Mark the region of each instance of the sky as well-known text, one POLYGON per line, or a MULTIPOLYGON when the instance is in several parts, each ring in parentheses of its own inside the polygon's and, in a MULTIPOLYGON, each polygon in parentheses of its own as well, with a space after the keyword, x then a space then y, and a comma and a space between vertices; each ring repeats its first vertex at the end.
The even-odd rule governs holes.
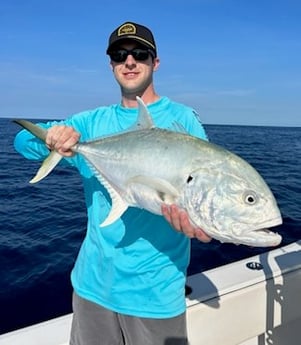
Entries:
POLYGON ((199 114, 203 124, 269 125, 274 126, 301 126, 301 2, 297 0, 155 0, 145 2, 130 0, 119 1, 103 0, 0 0, 0 117, 37 118, 51 118, 60 119, 85 110, 120 102, 120 90, 109 67, 109 60, 105 53, 109 35, 118 26, 126 21, 133 21, 147 26, 154 32, 161 66, 154 76, 155 90, 160 94, 193 107, 199 114))

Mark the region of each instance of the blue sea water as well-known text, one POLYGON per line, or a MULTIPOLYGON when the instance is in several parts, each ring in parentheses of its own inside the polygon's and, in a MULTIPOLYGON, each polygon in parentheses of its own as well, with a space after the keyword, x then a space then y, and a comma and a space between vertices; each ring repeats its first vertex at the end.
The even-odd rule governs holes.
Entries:
MULTIPOLYGON (((71 297, 72 291, 69 279, 69 275, 85 232, 86 216, 81 182, 78 173, 71 169, 58 168, 46 179, 35 185, 27 183, 37 170, 39 164, 25 160, 13 150, 13 139, 19 128, 8 119, 0 119, 0 293, 0 334, 44 320, 71 312, 71 297)), ((221 145, 238 154, 252 164, 262 175, 273 191, 283 216, 284 224, 275 228, 283 237, 282 246, 301 239, 301 128, 206 125, 206 129, 211 141, 221 145)), ((192 239, 192 255, 188 273, 193 274, 266 251, 266 248, 253 248, 220 243, 214 240, 208 244, 204 244, 192 239)))

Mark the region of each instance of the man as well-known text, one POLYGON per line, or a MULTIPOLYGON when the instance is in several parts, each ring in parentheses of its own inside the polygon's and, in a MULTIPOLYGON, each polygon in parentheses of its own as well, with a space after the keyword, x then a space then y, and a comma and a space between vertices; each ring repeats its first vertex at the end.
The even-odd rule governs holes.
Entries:
POLYGON ((194 237, 207 243, 210 239, 202 230, 191 225, 186 213, 175 206, 162 205, 163 218, 142 210, 130 209, 117 221, 111 225, 103 228, 98 227, 110 210, 110 201, 105 190, 93 174, 81 155, 74 155, 70 149, 75 143, 118 132, 131 126, 137 119, 137 107, 136 96, 140 96, 147 106, 156 126, 168 128, 175 121, 183 125, 191 135, 206 138, 205 132, 192 109, 181 104, 173 102, 168 97, 161 97, 156 93, 153 83, 153 73, 160 67, 155 41, 151 31, 142 25, 130 22, 120 25, 110 36, 107 52, 110 58, 110 66, 121 90, 121 103, 83 112, 58 123, 52 122, 40 125, 48 129, 46 141, 48 148, 26 131, 21 131, 15 138, 15 148, 28 159, 44 159, 49 153, 48 149, 55 150, 65 156, 65 163, 76 167, 82 176, 87 207, 88 221, 87 232, 71 275, 72 284, 74 289, 73 304, 74 312, 70 345, 118 345, 122 344, 141 345, 187 344, 184 289, 186 270, 189 262, 190 238, 194 237))

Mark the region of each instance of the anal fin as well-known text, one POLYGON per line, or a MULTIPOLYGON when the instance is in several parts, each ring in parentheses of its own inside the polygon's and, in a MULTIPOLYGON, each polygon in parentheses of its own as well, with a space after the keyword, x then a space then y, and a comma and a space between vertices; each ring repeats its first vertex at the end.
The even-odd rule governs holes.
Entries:
POLYGON ((123 200, 119 194, 112 190, 109 190, 112 200, 112 206, 110 211, 108 215, 104 221, 100 224, 100 228, 101 227, 107 226, 111 224, 121 217, 123 213, 127 210, 128 206, 128 204, 123 200))
POLYGON ((102 175, 92 166, 92 167, 95 172, 98 179, 107 190, 110 196, 112 205, 109 213, 105 220, 98 226, 102 227, 107 226, 111 224, 121 217, 122 215, 127 209, 129 205, 128 204, 122 197, 121 195, 115 187, 102 175))

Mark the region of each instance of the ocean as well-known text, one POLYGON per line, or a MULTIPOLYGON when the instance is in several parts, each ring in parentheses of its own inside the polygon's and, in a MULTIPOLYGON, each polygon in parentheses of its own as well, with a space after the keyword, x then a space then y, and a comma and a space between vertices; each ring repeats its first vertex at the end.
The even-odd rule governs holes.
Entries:
MULTIPOLYGON (((20 128, 9 119, 0 119, 0 291, 0 334, 71 312, 71 301, 72 289, 68 278, 85 233, 86 215, 80 177, 76 170, 57 167, 46 179, 35 185, 27 183, 34 175, 40 164, 26 160, 14 151, 13 140, 15 135, 20 128)), ((301 239, 301 128, 218 125, 205 125, 210 140, 236 153, 253 165, 265 179, 274 193, 283 216, 284 224, 274 229, 284 237, 281 246, 301 239)), ((192 239, 192 254, 188 274, 193 274, 267 251, 267 248, 254 248, 221 243, 214 240, 208 244, 204 244, 192 239)))

